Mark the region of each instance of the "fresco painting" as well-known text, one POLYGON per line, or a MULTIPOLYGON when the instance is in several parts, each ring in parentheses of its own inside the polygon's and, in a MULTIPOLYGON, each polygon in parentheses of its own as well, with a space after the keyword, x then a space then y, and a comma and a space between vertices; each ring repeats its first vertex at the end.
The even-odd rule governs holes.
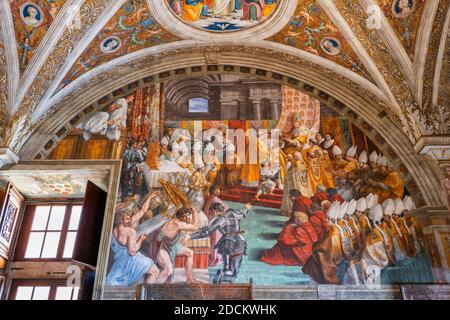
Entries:
POLYGON ((13 17, 15 30, 16 34, 18 53, 20 71, 23 72, 31 60, 41 41, 44 37, 50 26, 64 4, 65 0, 55 0, 33 1, 19 0, 21 1, 11 1, 11 10, 13 17))
MULTIPOLYGON (((288 88, 283 88, 281 123, 269 128, 269 121, 234 120, 206 121, 197 113, 197 121, 168 121, 154 111, 155 88, 139 91, 119 99, 112 104, 123 106, 123 122, 117 129, 122 133, 113 135, 115 123, 110 115, 117 109, 110 106, 94 115, 91 120, 105 112, 103 131, 96 132, 110 139, 121 137, 127 141, 123 154, 122 176, 111 245, 113 254, 106 279, 105 286, 127 286, 143 283, 252 283, 262 285, 334 284, 373 285, 411 281, 421 283, 433 280, 428 259, 424 253, 421 227, 410 213, 415 209, 415 203, 404 183, 386 156, 373 146, 368 150, 365 136, 345 118, 340 117, 312 98, 288 88), (231 129, 253 129, 244 140, 245 151, 258 150, 256 160, 251 163, 250 156, 238 154, 238 140, 227 139, 231 129), (132 243, 131 249, 125 245, 124 238, 132 243), (151 127, 157 121, 159 127, 151 127)), ((81 126, 86 134, 90 126, 81 126)))
POLYGON ((257 25, 271 16, 279 4, 283 0, 166 0, 168 5, 176 15, 180 17, 185 22, 195 27, 204 29, 209 31, 220 32, 234 31, 248 28, 257 25))

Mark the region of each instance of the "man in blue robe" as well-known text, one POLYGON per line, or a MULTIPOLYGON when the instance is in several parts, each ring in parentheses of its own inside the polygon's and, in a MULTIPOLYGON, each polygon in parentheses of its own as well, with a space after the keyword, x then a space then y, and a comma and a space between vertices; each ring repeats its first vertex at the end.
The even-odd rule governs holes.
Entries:
POLYGON ((111 286, 130 286, 144 282, 149 283, 154 283, 159 274, 159 270, 154 261, 140 252, 141 245, 148 237, 144 234, 137 238, 136 228, 140 219, 148 209, 151 199, 157 196, 159 193, 153 193, 146 200, 139 211, 133 215, 130 210, 124 210, 120 215, 120 222, 114 227, 113 232, 111 247, 114 254, 114 261, 112 267, 107 276, 105 284, 111 286))

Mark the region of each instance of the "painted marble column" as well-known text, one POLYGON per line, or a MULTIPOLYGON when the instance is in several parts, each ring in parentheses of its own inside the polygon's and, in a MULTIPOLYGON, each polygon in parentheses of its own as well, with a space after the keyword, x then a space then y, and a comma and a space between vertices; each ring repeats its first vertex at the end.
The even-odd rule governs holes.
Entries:
POLYGON ((262 119, 261 108, 261 100, 259 99, 250 99, 252 107, 252 119, 255 120, 260 120, 262 119))
POLYGON ((278 120, 280 117, 280 112, 279 101, 277 100, 270 100, 270 116, 271 120, 278 120))

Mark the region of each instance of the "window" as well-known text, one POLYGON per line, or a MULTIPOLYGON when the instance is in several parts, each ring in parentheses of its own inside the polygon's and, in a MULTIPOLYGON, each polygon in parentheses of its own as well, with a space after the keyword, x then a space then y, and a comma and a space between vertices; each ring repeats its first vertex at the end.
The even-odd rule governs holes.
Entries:
POLYGON ((43 282, 38 280, 32 281, 34 280, 25 281, 17 280, 12 283, 10 298, 12 300, 77 300, 79 295, 79 287, 67 287, 63 282, 57 281, 53 281, 43 282))
POLYGON ((24 223, 23 231, 21 229, 21 239, 19 241, 16 259, 22 260, 35 259, 68 259, 72 258, 76 236, 81 215, 82 205, 65 205, 55 204, 53 205, 42 205, 32 206, 31 210, 27 210, 28 218, 28 223, 24 223))
POLYGON ((189 113, 207 113, 208 111, 208 100, 204 98, 191 98, 189 101, 189 113))

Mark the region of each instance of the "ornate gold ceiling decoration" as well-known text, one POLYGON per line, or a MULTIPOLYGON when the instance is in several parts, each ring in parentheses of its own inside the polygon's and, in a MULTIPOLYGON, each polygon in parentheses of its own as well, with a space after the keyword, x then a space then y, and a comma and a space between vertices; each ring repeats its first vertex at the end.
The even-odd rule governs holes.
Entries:
POLYGON ((10 145, 11 149, 16 150, 24 143, 23 137, 30 125, 27 121, 30 115, 50 85, 56 74, 60 69, 69 55, 92 24, 108 5, 111 2, 107 0, 86 0, 81 7, 78 15, 80 20, 79 28, 68 28, 58 42, 55 50, 53 51, 45 62, 38 75, 33 82, 18 110, 14 115, 9 123, 4 139, 5 144, 10 145))
POLYGON ((114 59, 142 49, 176 41, 182 39, 165 31, 156 21, 148 9, 147 4, 145 0, 134 0, 125 2, 125 3, 110 20, 92 42, 72 67, 60 85, 58 89, 62 88, 82 75, 86 72, 93 69, 98 66, 114 59))
MULTIPOLYGON (((428 47, 428 52, 424 70, 425 70, 423 78, 423 96, 422 107, 417 110, 417 116, 425 132, 429 134, 446 133, 448 134, 449 118, 448 110, 449 104, 443 104, 433 101, 433 92, 435 84, 436 68, 438 61, 439 50, 446 19, 449 14, 450 0, 440 0, 431 32, 431 36, 428 47)), ((441 89, 447 89, 447 96, 448 94, 448 80, 441 89)), ((448 79, 448 75, 441 73, 445 80, 445 76, 448 79)), ((443 68, 446 64, 444 61, 443 68)), ((448 61, 447 63, 447 71, 448 69, 448 61)), ((439 85, 439 80, 436 84, 439 85)), ((442 92, 441 95, 441 102, 442 98, 442 92)))
POLYGON ((45 35, 64 4, 64 0, 44 1, 17 0, 19 1, 10 1, 11 9, 16 33, 16 37, 19 60, 20 71, 23 72, 27 66, 45 35))
POLYGON ((450 30, 449 30, 446 41, 441 73, 439 89, 438 90, 438 106, 440 121, 439 132, 444 134, 450 132, 450 74, 450 30))
POLYGON ((299 1, 294 13, 288 24, 279 32, 267 40, 291 46, 311 53, 332 61, 349 69, 372 82, 374 82, 370 74, 362 63, 340 31, 333 23, 322 8, 318 4, 313 1, 299 1))
POLYGON ((396 34, 402 43, 411 60, 414 60, 417 33, 418 33, 420 22, 425 5, 426 0, 376 0, 376 1, 380 7, 381 11, 386 17, 396 34))
POLYGON ((402 123, 402 129, 413 143, 420 137, 420 132, 414 119, 413 113, 420 109, 414 94, 403 74, 401 67, 393 57, 376 28, 368 28, 367 22, 369 18, 368 12, 364 9, 358 1, 346 0, 334 0, 336 6, 352 28, 359 41, 360 41, 378 67, 402 111, 400 115, 402 123))
POLYGON ((4 131, 6 127, 7 123, 8 116, 7 111, 7 95, 8 91, 7 76, 7 71, 6 64, 7 66, 6 56, 6 52, 1 31, 1 25, 0 27, 0 145, 2 142, 2 138, 4 135, 4 131))

